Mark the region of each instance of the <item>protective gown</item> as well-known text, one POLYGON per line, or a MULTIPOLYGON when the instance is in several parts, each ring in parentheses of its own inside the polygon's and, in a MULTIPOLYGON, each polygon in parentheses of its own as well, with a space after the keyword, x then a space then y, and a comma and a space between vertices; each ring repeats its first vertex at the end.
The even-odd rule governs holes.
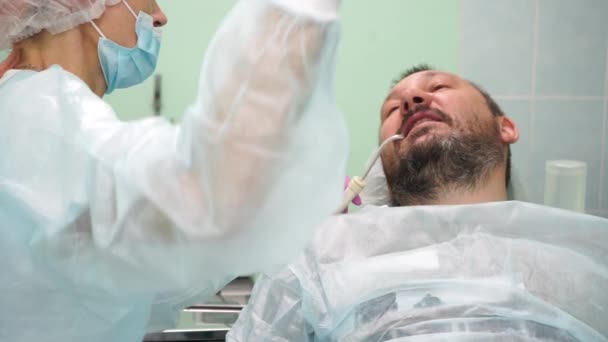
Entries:
POLYGON ((276 268, 299 254, 310 238, 315 227, 334 210, 341 196, 346 152, 346 133, 342 115, 337 111, 333 93, 334 62, 339 35, 337 1, 249 0, 237 3, 213 39, 203 65, 197 97, 178 127, 158 118, 126 123, 118 120, 114 112, 78 78, 56 65, 42 72, 10 71, 0 81, 0 269, 0 341, 140 341, 146 331, 157 331, 173 324, 179 309, 213 294, 235 276, 276 268))
POLYGON ((302 256, 282 272, 264 276, 257 282, 250 302, 229 334, 227 341, 369 341, 608 341, 608 220, 601 218, 520 202, 498 202, 462 206, 368 207, 356 214, 333 217, 323 224, 302 256))

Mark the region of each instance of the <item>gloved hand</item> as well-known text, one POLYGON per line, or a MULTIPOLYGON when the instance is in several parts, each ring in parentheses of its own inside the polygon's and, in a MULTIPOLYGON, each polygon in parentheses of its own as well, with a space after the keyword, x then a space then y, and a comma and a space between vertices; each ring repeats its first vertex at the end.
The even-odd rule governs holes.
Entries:
MULTIPOLYGON (((357 206, 361 206, 362 202, 362 201, 359 195, 358 195, 350 202, 357 206)), ((348 176, 346 176, 344 185, 344 189, 346 190, 350 182, 350 177, 348 176)), ((347 207, 341 212, 344 214, 348 213, 348 207, 347 207)))
POLYGON ((332 20, 336 18, 341 7, 342 0, 269 0, 274 3, 300 14, 307 14, 317 19, 326 20, 332 20))

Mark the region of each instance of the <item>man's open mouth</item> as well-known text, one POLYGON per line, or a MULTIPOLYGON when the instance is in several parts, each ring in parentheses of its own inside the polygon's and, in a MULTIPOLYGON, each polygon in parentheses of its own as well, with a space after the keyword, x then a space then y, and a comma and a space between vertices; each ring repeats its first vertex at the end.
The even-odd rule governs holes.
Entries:
POLYGON ((406 138, 412 130, 416 125, 421 124, 425 122, 444 122, 441 116, 435 113, 431 110, 424 110, 413 115, 407 120, 403 126, 401 133, 406 138))

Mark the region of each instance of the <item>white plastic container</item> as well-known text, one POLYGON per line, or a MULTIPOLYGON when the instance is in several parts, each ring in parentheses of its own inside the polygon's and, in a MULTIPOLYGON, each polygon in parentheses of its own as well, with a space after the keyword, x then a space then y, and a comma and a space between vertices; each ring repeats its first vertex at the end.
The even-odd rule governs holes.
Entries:
POLYGON ((552 160, 546 162, 545 177, 544 205, 580 212, 585 212, 587 166, 585 162, 572 160, 552 160))

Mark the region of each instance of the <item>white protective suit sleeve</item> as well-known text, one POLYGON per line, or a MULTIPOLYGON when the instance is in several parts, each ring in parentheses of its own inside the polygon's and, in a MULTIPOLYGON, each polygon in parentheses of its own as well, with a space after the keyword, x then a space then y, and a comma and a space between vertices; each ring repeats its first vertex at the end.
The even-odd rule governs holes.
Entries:
POLYGON ((278 267, 297 255, 311 236, 314 228, 335 209, 341 195, 346 154, 346 131, 343 118, 336 107, 333 88, 336 51, 340 33, 337 18, 338 0, 242 0, 231 11, 211 43, 201 72, 198 96, 178 128, 158 118, 128 123, 118 120, 113 111, 90 91, 83 82, 57 66, 20 81, 7 81, 2 102, 15 113, 5 116, 4 155, 2 192, 21 213, 29 213, 28 228, 33 230, 27 244, 38 263, 68 284, 124 295, 165 294, 183 299, 200 293, 214 293, 233 277, 278 267), (28 92, 28 101, 14 94, 28 92))

